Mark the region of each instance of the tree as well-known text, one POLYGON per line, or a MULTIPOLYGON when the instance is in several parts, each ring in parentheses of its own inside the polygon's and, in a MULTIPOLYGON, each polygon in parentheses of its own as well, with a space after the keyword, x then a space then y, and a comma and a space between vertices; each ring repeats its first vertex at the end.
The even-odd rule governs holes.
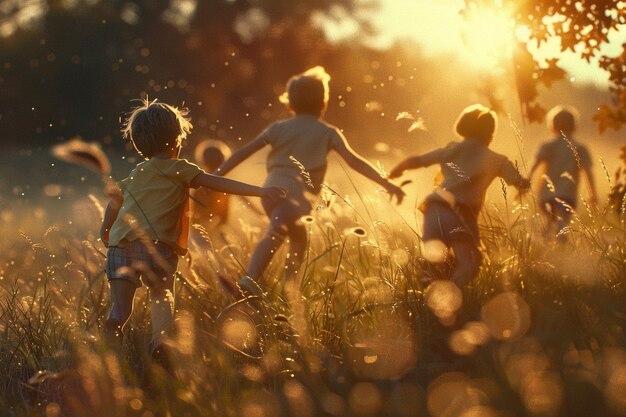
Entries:
POLYGON ((519 44, 513 56, 518 93, 523 115, 528 122, 542 121, 546 111, 538 101, 537 84, 543 84, 549 87, 555 81, 563 78, 567 74, 558 64, 558 58, 549 59, 546 65, 540 65, 527 48, 533 41, 538 47, 554 36, 560 40, 561 52, 568 51, 576 53, 580 58, 589 62, 596 60, 598 66, 609 73, 609 90, 611 97, 611 103, 600 104, 594 118, 601 133, 610 128, 617 130, 626 124, 626 44, 622 45, 623 50, 620 55, 612 57, 602 54, 602 47, 608 43, 611 32, 620 30, 626 23, 626 8, 621 0, 465 0, 465 11, 482 8, 512 10, 516 28, 527 28, 530 34, 530 42, 519 44))
MULTIPOLYGON (((277 95, 275 83, 318 62, 318 58, 330 49, 320 28, 311 24, 313 14, 340 8, 351 14, 365 2, 354 0, 209 0, 146 0, 142 1, 35 0, 6 2, 0 11, 0 125, 5 135, 4 144, 45 144, 79 134, 90 140, 102 138, 109 141, 119 133, 119 117, 127 110, 131 99, 147 95, 190 107, 197 127, 206 128, 216 134, 230 128, 215 121, 242 119, 248 113, 263 113, 263 123, 277 115, 277 106, 268 109, 268 102, 277 95)), ((243 123, 237 136, 248 136, 259 129, 254 123, 243 123)))

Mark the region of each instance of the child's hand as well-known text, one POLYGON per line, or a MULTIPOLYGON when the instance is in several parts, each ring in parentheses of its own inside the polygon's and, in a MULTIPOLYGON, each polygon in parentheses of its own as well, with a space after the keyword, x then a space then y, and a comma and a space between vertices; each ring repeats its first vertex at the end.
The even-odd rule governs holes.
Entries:
POLYGON ((519 184, 516 185, 517 191, 517 195, 516 193, 515 199, 520 201, 521 202, 523 196, 527 194, 530 190, 530 185, 531 185, 529 180, 525 178, 522 178, 519 184))
POLYGON ((385 187, 391 198, 393 200, 394 195, 396 199, 397 200, 397 204, 401 204, 406 194, 405 193, 401 188, 392 183, 387 183, 389 184, 385 187))
POLYGON ((263 197, 267 197, 271 199, 272 200, 277 200, 286 198, 287 194, 287 190, 281 187, 272 186, 270 187, 264 187, 263 190, 263 197))
POLYGON ((517 186, 518 192, 516 197, 519 199, 523 196, 528 192, 530 191, 531 183, 530 185, 530 180, 526 178, 522 178, 517 186))
POLYGON ((402 176, 405 170, 402 165, 403 164, 398 164, 398 165, 394 167, 388 175, 389 180, 390 179, 394 179, 399 177, 402 176))

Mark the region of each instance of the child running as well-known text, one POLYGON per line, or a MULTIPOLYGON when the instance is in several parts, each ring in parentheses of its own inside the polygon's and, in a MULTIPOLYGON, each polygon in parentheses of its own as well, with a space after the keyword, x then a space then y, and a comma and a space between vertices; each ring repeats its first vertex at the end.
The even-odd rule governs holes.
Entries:
POLYGON ((335 150, 351 168, 383 187, 401 203, 405 193, 386 179, 369 163, 352 149, 339 129, 322 121, 329 99, 329 75, 320 65, 289 79, 285 93, 279 99, 286 105, 293 116, 273 123, 248 144, 234 153, 216 172, 220 175, 225 175, 251 155, 267 145, 271 148, 266 162, 267 176, 265 186, 279 186, 288 190, 289 195, 287 199, 279 201, 262 198, 263 207, 270 220, 269 228, 252 255, 247 274, 238 283, 245 292, 257 293, 261 290, 256 282, 260 279, 273 256, 285 239, 289 238, 289 252, 285 276, 291 284, 298 273, 307 243, 307 231, 300 219, 311 212, 312 206, 310 199, 318 195, 326 172, 328 151, 335 150))
POLYGON ((592 169, 592 160, 587 147, 575 140, 573 136, 577 126, 578 114, 576 109, 566 106, 556 106, 548 112, 546 119, 548 127, 555 135, 553 139, 545 143, 540 147, 530 173, 530 177, 542 166, 544 170, 544 174, 539 181, 539 198, 540 208, 549 220, 549 230, 556 230, 557 236, 569 223, 572 215, 577 206, 577 192, 581 171, 585 176, 589 186, 591 204, 596 205, 597 196, 592 169))
POLYGON ((477 218, 483 204, 487 188, 496 177, 501 177, 509 184, 523 190, 529 188, 529 181, 522 177, 512 162, 504 156, 489 149, 497 123, 497 115, 487 107, 477 104, 464 108, 455 125, 455 132, 464 139, 460 142, 452 142, 446 146, 422 155, 410 157, 398 164, 389 174, 389 178, 398 178, 407 170, 438 164, 441 166, 442 180, 434 192, 427 196, 421 207, 424 213, 423 241, 426 247, 433 242, 446 245, 439 259, 431 259, 435 271, 442 271, 447 252, 452 249, 456 261, 450 279, 461 288, 466 285, 477 275, 481 262, 477 218))
POLYGON ((174 274, 177 268, 178 256, 186 254, 189 229, 189 188, 207 187, 222 192, 263 197, 268 201, 277 201, 285 197, 285 189, 272 186, 262 188, 208 174, 187 160, 178 158, 184 140, 192 128, 185 109, 179 109, 163 103, 143 99, 141 105, 132 110, 122 130, 124 137, 129 138, 137 151, 145 160, 139 163, 120 184, 121 191, 114 193, 106 209, 101 230, 101 239, 108 249, 106 271, 110 286, 111 309, 104 327, 105 342, 112 348, 120 349, 125 327, 132 311, 136 289, 145 283, 150 289, 152 328, 152 356, 159 363, 168 366, 167 348, 164 342, 170 333, 174 309, 174 274))
MULTIPOLYGON (((197 223, 203 225, 209 230, 227 222, 229 211, 229 195, 218 192, 210 188, 204 187, 200 187, 192 192, 191 208, 192 214, 192 223, 197 223)), ((194 158, 196 162, 201 168, 207 172, 214 172, 231 154, 231 150, 225 143, 217 140, 207 139, 198 144, 194 152, 194 158)))

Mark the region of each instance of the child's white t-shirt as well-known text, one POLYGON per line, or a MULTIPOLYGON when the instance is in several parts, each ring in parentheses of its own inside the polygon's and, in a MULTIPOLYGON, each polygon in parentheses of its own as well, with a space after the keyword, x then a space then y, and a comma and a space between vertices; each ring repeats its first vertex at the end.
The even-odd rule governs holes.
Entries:
POLYGON ((301 114, 274 123, 259 135, 271 147, 266 163, 268 177, 265 183, 266 186, 282 186, 287 188, 291 194, 300 191, 303 186, 309 188, 311 192, 318 192, 323 179, 327 163, 327 157, 333 137, 344 138, 337 128, 322 121, 315 116, 307 114, 301 114), (304 184, 309 179, 303 178, 303 169, 310 177, 310 185, 304 184))

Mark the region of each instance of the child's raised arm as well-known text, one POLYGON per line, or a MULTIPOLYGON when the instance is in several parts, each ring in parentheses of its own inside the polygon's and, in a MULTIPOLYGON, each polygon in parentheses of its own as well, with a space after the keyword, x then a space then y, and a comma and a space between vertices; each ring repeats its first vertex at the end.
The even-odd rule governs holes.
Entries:
POLYGON ((396 197, 398 204, 401 204, 405 194, 399 187, 390 182, 385 178, 367 161, 355 152, 349 145, 343 136, 338 135, 333 137, 330 144, 331 148, 335 150, 346 162, 351 168, 385 188, 391 195, 396 197))
POLYGON ((520 173, 516 166, 509 160, 505 159, 501 165, 500 170, 498 175, 507 183, 505 184, 511 185, 515 187, 522 193, 526 192, 530 187, 530 183, 529 179, 523 177, 520 173))
POLYGON ((202 187, 207 187, 213 190, 230 194, 251 196, 268 197, 272 199, 285 198, 287 193, 286 190, 280 187, 260 187, 219 176, 206 173, 202 173, 195 176, 189 185, 193 188, 202 187))
POLYGON ((265 146, 267 143, 264 133, 263 133, 246 145, 234 152, 231 157, 220 165, 214 172, 215 175, 225 175, 233 169, 250 156, 265 146))
POLYGON ((389 178, 393 179, 402 176, 404 171, 418 168, 425 167, 441 162, 445 148, 439 148, 428 153, 420 155, 409 157, 404 160, 394 167, 389 174, 389 178))

